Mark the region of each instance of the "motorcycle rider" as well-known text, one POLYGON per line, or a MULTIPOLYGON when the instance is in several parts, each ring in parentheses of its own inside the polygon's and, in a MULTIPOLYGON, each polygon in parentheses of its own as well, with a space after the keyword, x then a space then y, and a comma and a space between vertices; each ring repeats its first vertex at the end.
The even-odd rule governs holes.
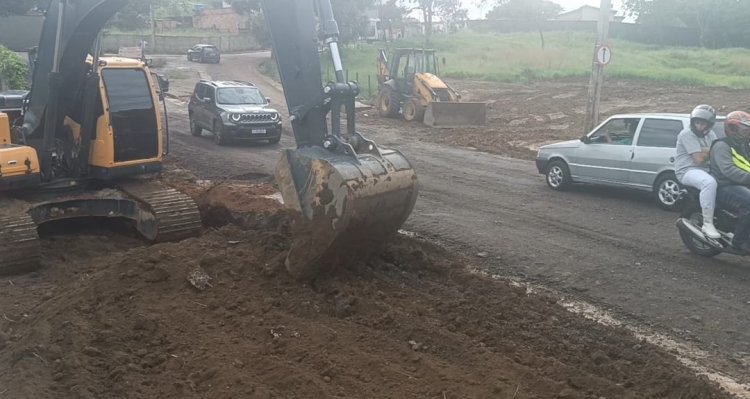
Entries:
POLYGON ((679 133, 676 146, 675 169, 675 175, 679 182, 684 185, 694 187, 700 190, 699 198, 703 217, 702 231, 707 237, 715 239, 722 237, 713 224, 717 189, 717 182, 709 173, 709 151, 712 144, 717 138, 712 128, 716 120, 716 111, 709 105, 703 104, 695 107, 690 115, 690 126, 679 133))
POLYGON ((732 245, 736 248, 750 253, 750 187, 750 149, 748 145, 750 141, 750 114, 743 111, 733 111, 727 115, 724 126, 726 137, 713 142, 710 152, 710 166, 711 172, 718 182, 717 199, 720 203, 735 212, 737 216, 732 245))

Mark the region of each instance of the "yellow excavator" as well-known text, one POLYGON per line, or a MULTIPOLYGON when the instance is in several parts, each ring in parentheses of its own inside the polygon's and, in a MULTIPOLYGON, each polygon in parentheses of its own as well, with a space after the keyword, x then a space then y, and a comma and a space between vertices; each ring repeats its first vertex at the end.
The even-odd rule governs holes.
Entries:
POLYGON ((376 102, 377 109, 381 116, 394 118, 398 116, 400 111, 405 121, 423 121, 426 125, 440 127, 463 126, 477 126, 486 124, 486 104, 479 102, 463 102, 459 93, 437 76, 439 68, 435 49, 396 48, 388 58, 385 51, 380 49, 377 64, 379 90, 376 102))
POLYGON ((275 176, 286 206, 298 211, 294 226, 294 239, 286 260, 286 268, 294 277, 305 278, 315 276, 321 268, 373 252, 384 239, 397 231, 412 211, 418 192, 417 177, 409 161, 398 151, 380 147, 357 131, 355 120, 355 99, 359 92, 358 83, 345 81, 337 39, 339 34, 330 0, 261 0, 272 38, 273 50, 287 103, 297 148, 284 151, 276 169, 275 176), (321 39, 332 59, 336 80, 323 86, 317 38, 321 39))
POLYGON ((166 110, 162 95, 166 87, 160 88, 146 61, 137 59, 98 57, 97 44, 100 30, 107 20, 126 4, 128 0, 51 0, 47 10, 42 32, 34 60, 30 92, 19 95, 18 91, 0 94, 0 104, 5 104, 8 112, 0 112, 0 275, 34 270, 40 266, 40 247, 37 226, 56 220, 91 217, 128 219, 145 238, 152 241, 173 240, 198 235, 201 229, 200 213, 191 198, 158 182, 153 175, 161 170, 167 141, 166 110))

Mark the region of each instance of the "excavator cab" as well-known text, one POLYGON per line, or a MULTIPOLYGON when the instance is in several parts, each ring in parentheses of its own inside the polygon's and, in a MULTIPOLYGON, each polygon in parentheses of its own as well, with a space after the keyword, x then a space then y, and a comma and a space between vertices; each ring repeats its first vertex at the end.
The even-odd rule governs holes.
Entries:
POLYGON ((103 25, 128 0, 80 0, 74 1, 51 1, 46 14, 42 32, 34 60, 30 92, 24 97, 21 114, 12 122, 0 112, 0 275, 34 270, 41 265, 37 227, 45 223, 78 218, 117 218, 129 220, 145 239, 153 242, 179 239, 197 235, 201 232, 200 214, 194 201, 186 195, 161 184, 153 175, 161 170, 167 140, 166 106, 160 95, 167 86, 161 87, 144 60, 116 57, 98 57, 97 38, 103 25))
POLYGON ((400 227, 412 211, 418 192, 416 175, 409 161, 399 151, 381 148, 358 132, 355 125, 355 98, 359 91, 357 83, 345 81, 337 41, 338 29, 329 0, 263 0, 262 5, 271 33, 274 54, 283 86, 297 147, 283 151, 274 174, 286 205, 299 212, 294 224, 294 239, 286 260, 287 270, 295 277, 308 278, 317 274, 321 267, 366 254, 400 227), (322 38, 332 59, 337 80, 323 85, 316 36, 322 38), (319 18, 320 36, 316 30, 316 11, 319 18), (345 120, 345 130, 340 126, 345 120))

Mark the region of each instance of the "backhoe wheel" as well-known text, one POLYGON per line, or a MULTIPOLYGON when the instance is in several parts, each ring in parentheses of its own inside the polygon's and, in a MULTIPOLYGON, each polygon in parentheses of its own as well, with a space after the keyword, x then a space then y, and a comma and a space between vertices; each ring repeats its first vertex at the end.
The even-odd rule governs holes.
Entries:
POLYGON ((190 115, 189 118, 189 123, 191 134, 194 136, 201 136, 202 132, 202 128, 199 126, 197 124, 194 120, 192 115, 190 115))
POLYGON ((398 114, 400 106, 398 95, 396 92, 389 87, 386 86, 381 89, 378 95, 377 105, 378 109, 379 115, 385 117, 395 118, 398 114))
POLYGON ((403 108, 403 116, 404 120, 409 121, 421 121, 424 115, 425 110, 417 99, 411 98, 404 103, 403 108))
POLYGON ((214 124, 213 135, 214 133, 214 140, 217 145, 225 145, 227 144, 227 140, 224 136, 222 130, 222 126, 220 122, 216 121, 214 124))

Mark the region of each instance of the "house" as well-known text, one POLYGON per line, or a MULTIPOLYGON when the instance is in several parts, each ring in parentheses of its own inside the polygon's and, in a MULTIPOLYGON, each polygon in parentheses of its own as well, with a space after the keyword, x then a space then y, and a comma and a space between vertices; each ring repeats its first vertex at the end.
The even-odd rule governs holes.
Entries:
MULTIPOLYGON (((568 21, 598 21, 600 16, 600 8, 587 5, 585 5, 576 9, 558 14, 556 17, 552 18, 552 20, 568 21)), ((622 22, 625 17, 616 15, 617 10, 613 9, 610 13, 610 21, 615 22, 622 22)))

